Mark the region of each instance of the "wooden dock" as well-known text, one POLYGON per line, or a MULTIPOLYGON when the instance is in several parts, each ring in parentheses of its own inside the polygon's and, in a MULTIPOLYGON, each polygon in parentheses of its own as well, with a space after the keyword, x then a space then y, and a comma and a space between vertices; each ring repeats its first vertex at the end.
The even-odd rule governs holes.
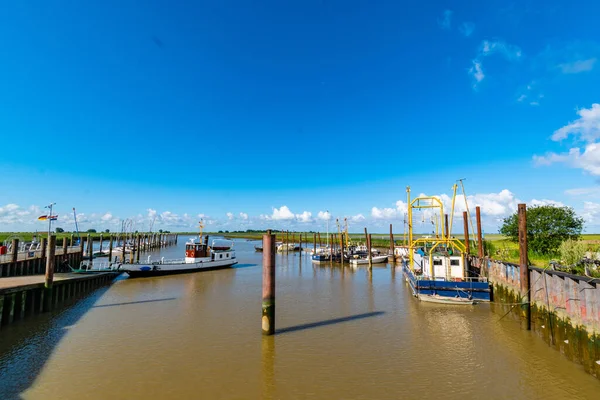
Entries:
POLYGON ((106 272, 87 274, 60 273, 54 275, 53 287, 49 290, 45 286, 45 279, 44 275, 25 276, 4 278, 0 278, 0 328, 17 321, 39 313, 48 311, 66 302, 84 295, 97 288, 108 284, 122 272, 106 272))

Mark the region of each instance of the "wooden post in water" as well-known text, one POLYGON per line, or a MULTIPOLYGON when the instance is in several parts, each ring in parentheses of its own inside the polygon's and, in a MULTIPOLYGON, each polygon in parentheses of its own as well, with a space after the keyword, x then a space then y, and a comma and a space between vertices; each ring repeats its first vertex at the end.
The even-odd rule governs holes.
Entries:
POLYGON ((69 246, 73 246, 74 244, 74 236, 72 233, 70 236, 69 246))
MULTIPOLYGON (((63 239, 63 259, 64 261, 68 261, 68 245, 67 238, 66 235, 63 239)), ((66 271, 61 271, 64 272, 68 272, 66 271)))
POLYGON ((101 253, 103 248, 103 234, 100 234, 99 252, 101 253))
POLYGON ((7 268, 8 270, 4 272, 6 276, 16 275, 18 256, 19 243, 19 239, 12 239, 11 246, 11 264, 7 268), (13 271, 12 275, 11 273, 11 268, 13 271))
POLYGON ((109 265, 112 261, 113 243, 113 236, 111 233, 109 240, 109 257, 108 259, 109 265))
POLYGON ((136 261, 138 264, 140 260, 141 246, 141 238, 139 234, 136 234, 136 261))
POLYGON ((88 269, 91 269, 93 265, 93 239, 92 239, 90 234, 88 234, 88 246, 87 246, 89 262, 88 267, 88 269))
POLYGON ((80 240, 79 245, 80 249, 79 250, 81 254, 82 259, 83 258, 84 252, 84 247, 85 239, 84 237, 80 237, 79 240, 80 240))
POLYGON ((393 228, 391 223, 390 226, 390 254, 392 258, 392 262, 395 262, 394 249, 394 245, 393 228))
POLYGON ((526 326, 527 330, 531 330, 530 293, 530 276, 528 258, 527 227, 527 217, 526 204, 518 204, 518 225, 519 241, 520 287, 522 302, 522 308, 524 312, 526 321, 526 326))
POLYGON ((463 212, 464 229, 464 233, 466 252, 468 254, 470 254, 469 232, 468 223, 468 216, 466 211, 463 212))
POLYGON ((266 235, 263 235, 263 276, 262 299, 262 331, 263 335, 273 335, 275 331, 275 246, 276 236, 271 234, 271 230, 268 230, 266 235))
POLYGON ((372 238, 371 234, 368 234, 368 253, 369 267, 372 267, 372 250, 371 252, 372 246, 372 238))
POLYGON ((340 234, 339 240, 340 250, 340 261, 343 268, 344 262, 344 251, 343 238, 343 234, 340 234))
POLYGON ((300 255, 302 255, 302 234, 300 234, 299 237, 299 247, 300 255))
POLYGON ((126 236, 124 234, 122 242, 121 261, 124 265, 125 264, 127 260, 126 259, 126 239, 125 241, 126 236))
POLYGON ((368 255, 369 265, 371 265, 371 250, 369 236, 366 226, 364 229, 365 237, 365 242, 367 247, 368 255))
POLYGON ((44 294, 43 307, 43 311, 46 312, 50 311, 52 307, 53 289, 53 279, 55 264, 55 256, 56 240, 56 236, 51 235, 49 239, 47 255, 46 262, 45 279, 44 294))
POLYGON ((445 228, 446 238, 448 239, 450 238, 449 225, 448 214, 444 214, 444 220, 445 218, 444 224, 445 228))
POLYGON ((313 254, 316 254, 316 233, 313 233, 313 254))
POLYGON ((480 259, 480 263, 483 263, 483 255, 484 257, 483 249, 482 234, 481 223, 481 219, 480 208, 478 205, 476 208, 477 235, 478 249, 478 256, 480 259))

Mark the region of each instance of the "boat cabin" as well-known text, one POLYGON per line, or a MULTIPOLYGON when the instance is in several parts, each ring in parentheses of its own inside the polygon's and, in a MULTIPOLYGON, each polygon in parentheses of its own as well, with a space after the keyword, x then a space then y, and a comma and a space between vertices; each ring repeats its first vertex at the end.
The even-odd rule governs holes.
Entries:
POLYGON ((196 262, 195 259, 209 257, 209 251, 206 245, 202 243, 186 243, 186 249, 185 254, 186 262, 196 262), (188 261, 188 259, 192 259, 193 261, 188 261))
POLYGON ((459 253, 449 253, 444 251, 442 252, 435 252, 431 254, 426 253, 422 259, 422 266, 423 274, 429 276, 429 278, 437 280, 460 281, 465 278, 465 260, 463 255, 459 253))

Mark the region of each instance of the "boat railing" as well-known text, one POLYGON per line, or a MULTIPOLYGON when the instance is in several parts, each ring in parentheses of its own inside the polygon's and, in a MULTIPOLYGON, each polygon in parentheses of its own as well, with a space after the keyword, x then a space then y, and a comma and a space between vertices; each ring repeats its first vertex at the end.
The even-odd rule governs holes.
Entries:
POLYGON ((488 282, 488 278, 484 277, 469 277, 457 278, 445 279, 445 277, 439 277, 433 278, 429 276, 419 275, 414 275, 415 279, 417 280, 430 281, 434 281, 440 279, 438 278, 443 278, 443 280, 459 282, 488 282))

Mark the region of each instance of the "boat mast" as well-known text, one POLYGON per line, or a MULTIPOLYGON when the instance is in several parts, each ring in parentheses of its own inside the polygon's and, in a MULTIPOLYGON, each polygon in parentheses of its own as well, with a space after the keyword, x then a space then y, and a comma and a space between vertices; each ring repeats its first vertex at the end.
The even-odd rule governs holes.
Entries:
POLYGON ((73 212, 75 225, 77 236, 77 244, 81 243, 80 242, 80 235, 79 233, 77 220, 76 211, 74 207, 72 208, 73 212))
POLYGON ((407 196, 407 202, 408 208, 407 212, 408 216, 408 229, 409 251, 409 270, 414 271, 414 258, 413 253, 414 249, 413 244, 413 238, 412 215, 412 207, 410 193, 410 186, 406 186, 407 196))
POLYGON ((470 213, 467 198, 466 191, 465 193, 464 185, 463 181, 467 179, 466 178, 462 178, 458 180, 460 182, 463 195, 465 203, 467 214, 467 215, 471 229, 471 230, 475 236, 476 234, 473 223, 470 213))
POLYGON ((53 215, 52 213, 53 205, 57 204, 55 203, 51 203, 47 206, 45 206, 45 208, 49 208, 48 223, 48 243, 50 242, 51 230, 51 226, 53 215))
POLYGON ((328 227, 328 223, 330 215, 328 209, 326 212, 327 216, 326 223, 326 232, 327 230, 326 238, 327 242, 326 246, 327 248, 329 247, 329 243, 328 239, 329 239, 328 227))
POLYGON ((199 238, 200 244, 203 244, 203 229, 204 227, 203 220, 202 218, 199 222, 199 231, 200 229, 199 238))

